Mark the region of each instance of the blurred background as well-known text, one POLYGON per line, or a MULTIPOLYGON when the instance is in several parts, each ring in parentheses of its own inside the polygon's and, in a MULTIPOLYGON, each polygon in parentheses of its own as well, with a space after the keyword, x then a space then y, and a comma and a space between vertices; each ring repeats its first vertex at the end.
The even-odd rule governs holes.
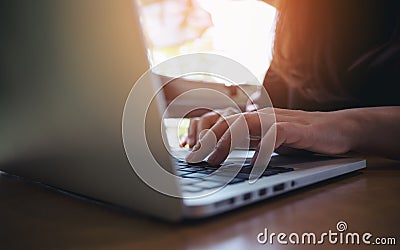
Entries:
MULTIPOLYGON (((138 0, 141 12, 141 20, 145 28, 151 64, 158 64, 171 57, 187 53, 202 52, 210 52, 226 56, 237 61, 247 67, 257 78, 261 83, 272 58, 271 53, 273 38, 273 26, 276 12, 274 7, 266 2, 254 0, 138 0)), ((156 72, 167 76, 169 72, 156 72)), ((220 79, 213 79, 214 82, 220 82, 220 79)))

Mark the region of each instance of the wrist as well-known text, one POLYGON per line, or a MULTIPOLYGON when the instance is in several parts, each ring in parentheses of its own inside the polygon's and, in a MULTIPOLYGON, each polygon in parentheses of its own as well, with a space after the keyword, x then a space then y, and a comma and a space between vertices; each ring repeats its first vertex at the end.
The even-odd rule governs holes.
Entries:
POLYGON ((359 151, 362 147, 363 142, 363 138, 365 138, 365 133, 364 136, 362 130, 366 121, 362 118, 357 110, 353 109, 348 109, 346 110, 336 111, 340 114, 341 128, 341 133, 345 141, 344 143, 347 145, 347 151, 359 151))

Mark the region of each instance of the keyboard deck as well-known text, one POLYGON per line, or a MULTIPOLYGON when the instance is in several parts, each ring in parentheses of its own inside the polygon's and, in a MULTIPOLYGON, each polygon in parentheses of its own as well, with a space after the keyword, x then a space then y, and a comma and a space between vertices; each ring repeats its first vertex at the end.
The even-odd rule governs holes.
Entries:
MULTIPOLYGON (((209 166, 206 162, 202 162, 194 164, 188 163, 179 159, 177 162, 176 173, 179 176, 183 178, 181 182, 183 191, 192 193, 195 192, 200 192, 209 189, 217 188, 225 185, 232 177, 232 172, 229 173, 229 168, 224 168, 228 171, 224 171, 214 172, 220 167, 209 166)), ((235 176, 227 185, 237 184, 245 181, 249 179, 252 168, 251 164, 245 164, 240 166, 240 170, 238 172, 235 176)), ((293 171, 293 168, 275 167, 270 166, 262 173, 261 177, 266 177, 288 172, 293 171)))

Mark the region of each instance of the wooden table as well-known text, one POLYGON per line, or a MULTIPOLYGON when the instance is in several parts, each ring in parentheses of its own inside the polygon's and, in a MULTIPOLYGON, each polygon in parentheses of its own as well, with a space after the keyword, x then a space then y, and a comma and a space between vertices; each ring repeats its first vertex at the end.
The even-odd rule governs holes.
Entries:
MULTIPOLYGON (((320 233, 335 230, 337 222, 344 221, 348 224, 348 232, 371 232, 374 236, 389 237, 396 237, 397 248, 400 244, 400 203, 399 199, 400 183, 400 162, 371 159, 368 163, 368 168, 359 173, 340 177, 262 202, 216 217, 196 222, 187 222, 179 224, 171 224, 131 212, 86 201, 62 194, 51 189, 4 174, 0 174, 0 249, 230 249, 286 249, 294 246, 280 244, 275 241, 273 245, 268 244, 262 245, 257 242, 257 235, 266 228, 271 232, 297 233, 310 232, 320 233)), ((362 249, 366 246, 348 245, 336 245, 324 244, 328 248, 362 249)), ((299 245, 295 249, 309 249, 314 247, 309 245, 299 245)), ((380 249, 396 249, 396 246, 380 246, 380 249)))

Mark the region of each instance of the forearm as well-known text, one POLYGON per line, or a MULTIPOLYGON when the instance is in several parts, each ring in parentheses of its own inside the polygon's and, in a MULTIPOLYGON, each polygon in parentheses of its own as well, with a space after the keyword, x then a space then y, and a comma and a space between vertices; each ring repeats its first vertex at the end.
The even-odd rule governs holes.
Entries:
POLYGON ((394 106, 390 107, 358 108, 339 111, 337 112, 342 114, 346 117, 342 125, 345 132, 349 137, 350 139, 349 143, 352 151, 354 151, 371 154, 375 154, 395 159, 400 159, 400 107, 394 106))

